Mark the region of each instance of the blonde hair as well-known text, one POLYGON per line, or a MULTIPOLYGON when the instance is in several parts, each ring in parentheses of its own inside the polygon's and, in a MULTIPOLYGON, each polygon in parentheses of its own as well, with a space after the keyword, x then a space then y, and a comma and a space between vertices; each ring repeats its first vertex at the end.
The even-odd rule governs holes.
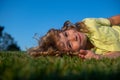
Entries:
POLYGON ((47 34, 40 38, 39 43, 40 44, 36 47, 33 47, 27 50, 27 53, 30 55, 35 57, 40 56, 48 56, 46 55, 51 56, 62 56, 64 54, 71 55, 75 55, 79 54, 76 52, 72 53, 74 52, 69 52, 61 51, 58 46, 57 43, 58 40, 59 42, 59 33, 66 30, 71 29, 75 29, 79 31, 81 30, 81 32, 88 32, 88 30, 86 29, 84 24, 80 22, 76 23, 77 24, 73 24, 69 21, 66 21, 61 29, 61 30, 54 29, 50 29, 47 33, 47 34))
POLYGON ((30 55, 35 57, 43 55, 41 56, 47 56, 48 55, 53 56, 57 56, 61 55, 58 51, 58 49, 56 44, 57 40, 58 42, 59 36, 58 34, 62 31, 60 30, 54 29, 50 29, 47 33, 47 34, 40 38, 39 43, 40 44, 36 47, 33 47, 27 50, 27 53, 30 55))

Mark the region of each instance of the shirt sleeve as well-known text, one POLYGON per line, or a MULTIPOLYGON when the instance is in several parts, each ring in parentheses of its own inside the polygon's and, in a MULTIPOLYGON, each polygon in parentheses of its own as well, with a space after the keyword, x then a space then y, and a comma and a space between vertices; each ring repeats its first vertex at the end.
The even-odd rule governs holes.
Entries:
POLYGON ((100 24, 104 26, 110 26, 111 25, 110 21, 106 18, 96 18, 95 20, 97 24, 100 24))
POLYGON ((86 33, 87 36, 91 42, 95 47, 94 51, 95 51, 96 54, 104 54, 109 51, 120 51, 120 27, 118 26, 114 27, 110 27, 110 21, 108 19, 104 18, 86 18, 88 19, 84 19, 83 21, 88 29, 89 31, 90 32, 86 33))
POLYGON ((106 18, 86 18, 82 21, 88 26, 110 26, 111 25, 109 20, 106 18))
POLYGON ((99 30, 98 29, 98 28, 105 27, 110 27, 110 21, 106 18, 85 18, 82 22, 85 24, 89 31, 93 33, 99 30))

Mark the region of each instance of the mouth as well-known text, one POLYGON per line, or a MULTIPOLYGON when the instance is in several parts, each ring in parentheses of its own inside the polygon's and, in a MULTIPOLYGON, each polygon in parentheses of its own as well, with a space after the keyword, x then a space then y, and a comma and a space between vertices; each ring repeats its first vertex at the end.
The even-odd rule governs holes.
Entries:
POLYGON ((80 43, 81 41, 81 37, 78 32, 78 36, 80 43))
POLYGON ((80 45, 78 51, 81 49, 81 45, 82 45, 81 41, 81 37, 79 33, 78 34, 79 43, 80 45))

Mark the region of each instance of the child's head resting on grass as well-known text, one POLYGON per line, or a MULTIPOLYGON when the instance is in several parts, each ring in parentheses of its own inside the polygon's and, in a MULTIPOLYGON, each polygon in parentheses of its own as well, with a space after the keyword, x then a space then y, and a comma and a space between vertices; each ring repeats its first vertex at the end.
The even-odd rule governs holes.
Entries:
POLYGON ((83 33, 89 32, 88 31, 85 27, 84 23, 80 22, 75 24, 73 24, 69 21, 66 21, 63 26, 62 29, 58 30, 59 29, 50 29, 47 33, 47 34, 40 38, 39 42, 39 46, 32 48, 31 47, 28 51, 28 53, 33 56, 38 56, 42 55, 44 56, 48 55, 55 56, 61 56, 65 54, 70 55, 77 55, 77 51, 79 51, 81 49, 85 49, 86 47, 87 36, 83 33))
POLYGON ((117 55, 116 54, 120 56, 120 37, 119 39, 120 31, 120 15, 119 15, 108 18, 87 18, 80 22, 75 23, 77 24, 73 24, 69 21, 66 21, 63 26, 60 30, 54 29, 50 29, 45 36, 41 37, 39 41, 39 45, 37 47, 31 48, 28 51, 29 54, 33 56, 42 56, 40 55, 47 56, 45 55, 54 56, 61 56, 65 54, 70 55, 77 55, 82 58, 95 58, 97 59, 101 57, 101 55, 107 57, 113 58, 113 55, 117 55), (112 57, 111 55, 112 53, 112 57))

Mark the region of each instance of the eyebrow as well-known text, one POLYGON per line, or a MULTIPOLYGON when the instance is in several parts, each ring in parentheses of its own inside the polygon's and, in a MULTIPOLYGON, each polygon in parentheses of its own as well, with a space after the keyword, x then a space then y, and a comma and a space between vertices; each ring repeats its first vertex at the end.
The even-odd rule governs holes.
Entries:
POLYGON ((67 47, 68 49, 72 49, 72 47, 72 46, 69 41, 67 41, 67 47), (71 48, 68 48, 68 44, 69 46, 70 44, 71 48))
POLYGON ((58 39, 62 37, 58 34, 56 34, 56 35, 58 39))

